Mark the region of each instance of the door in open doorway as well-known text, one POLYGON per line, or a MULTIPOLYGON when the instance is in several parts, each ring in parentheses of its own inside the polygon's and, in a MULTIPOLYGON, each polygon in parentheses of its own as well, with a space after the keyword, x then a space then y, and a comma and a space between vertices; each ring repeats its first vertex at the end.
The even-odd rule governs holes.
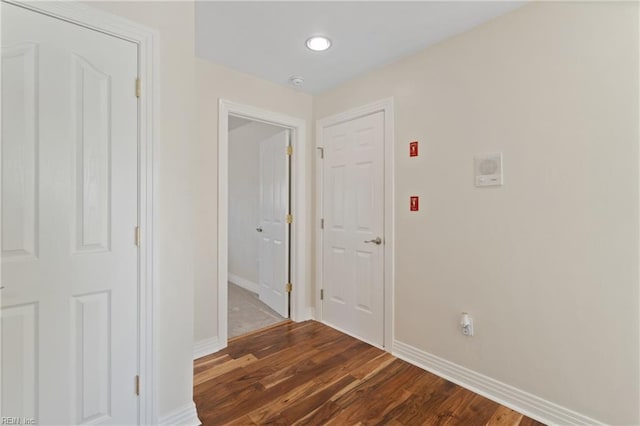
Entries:
POLYGON ((290 225, 287 220, 290 209, 290 166, 287 151, 290 141, 288 129, 238 117, 229 116, 229 216, 228 275, 229 279, 228 304, 228 336, 233 337, 259 329, 284 320, 289 317, 289 294, 286 289, 290 271, 289 259, 290 235, 290 225))

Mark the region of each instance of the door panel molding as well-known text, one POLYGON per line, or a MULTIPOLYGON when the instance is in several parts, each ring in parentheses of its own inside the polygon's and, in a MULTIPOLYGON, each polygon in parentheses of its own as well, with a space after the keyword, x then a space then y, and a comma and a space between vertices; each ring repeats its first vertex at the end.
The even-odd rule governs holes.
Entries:
POLYGON ((311 213, 310 200, 306 188, 311 176, 307 166, 308 158, 306 124, 305 120, 247 105, 219 99, 218 154, 218 336, 221 347, 227 347, 228 299, 227 283, 228 279, 228 186, 229 132, 228 121, 229 115, 291 129, 291 144, 293 148, 293 157, 291 169, 291 212, 294 218, 291 230, 291 273, 293 288, 291 295, 291 320, 296 321, 304 321, 312 318, 311 309, 307 300, 310 292, 307 259, 311 259, 311 249, 309 239, 310 231, 308 227, 311 213))
MULTIPOLYGON (((392 353, 393 333, 393 310, 395 253, 394 212, 395 197, 394 192, 394 105, 393 98, 387 98, 364 105, 330 116, 316 120, 316 149, 317 153, 315 161, 315 197, 317 225, 320 229, 320 220, 323 216, 323 168, 322 161, 324 129, 342 123, 379 112, 384 112, 384 241, 384 254, 385 260, 384 275, 384 349, 392 353)), ((319 287, 323 281, 323 233, 319 230, 315 245, 315 281, 319 287)), ((320 288, 317 288, 314 297, 316 308, 316 318, 322 322, 322 304, 320 288)))
POLYGON ((38 219, 39 214, 38 177, 38 168, 39 134, 33 130, 37 126, 39 104, 37 96, 38 70, 37 66, 39 50, 36 43, 23 43, 19 45, 2 47, 2 70, 3 78, 21 82, 4 89, 12 100, 13 107, 4 112, 2 163, 3 170, 2 199, 2 206, 15 205, 13 209, 4 208, 2 216, 2 261, 10 259, 21 261, 28 260, 36 260, 38 255, 38 219), (21 135, 13 138, 7 135, 21 135), (21 188, 13 191, 9 188, 21 188))
POLYGON ((154 271, 153 254, 154 250, 153 215, 153 182, 154 176, 153 149, 155 138, 159 133, 159 123, 154 112, 159 110, 159 100, 154 94, 154 88, 159 85, 159 75, 154 66, 159 50, 158 40, 160 35, 155 30, 112 14, 79 2, 35 2, 11 0, 1 0, 5 3, 11 4, 85 27, 100 32, 126 40, 137 44, 139 77, 142 82, 142 89, 138 102, 138 206, 139 216, 138 221, 142 236, 138 252, 139 265, 139 349, 140 403, 139 424, 156 424, 158 419, 156 409, 157 391, 155 379, 156 365, 154 335, 154 297, 153 284, 154 271))
POLYGON ((111 223, 111 177, 110 166, 112 162, 110 121, 111 99, 111 82, 109 76, 78 55, 73 53, 72 87, 75 93, 72 97, 74 103, 76 140, 75 152, 76 220, 74 244, 76 253, 108 251, 110 247, 111 223))
POLYGON ((111 290, 90 294, 74 296, 71 306, 71 318, 73 357, 73 364, 75 368, 70 379, 71 389, 72 418, 76 424, 80 424, 104 422, 111 420, 111 404, 110 397, 112 390, 112 384, 110 378, 110 367, 113 363, 110 346, 109 325, 111 321, 111 290))
POLYGON ((14 412, 22 412, 27 418, 38 418, 38 366, 39 362, 38 339, 38 313, 39 307, 38 303, 29 303, 20 305, 8 306, 2 309, 1 315, 2 323, 2 333, 15 341, 20 341, 21 345, 13 345, 4 349, 5 353, 2 359, 2 374, 9 377, 9 381, 19 384, 17 389, 12 389, 11 393, 6 392, 3 396, 3 409, 14 412))

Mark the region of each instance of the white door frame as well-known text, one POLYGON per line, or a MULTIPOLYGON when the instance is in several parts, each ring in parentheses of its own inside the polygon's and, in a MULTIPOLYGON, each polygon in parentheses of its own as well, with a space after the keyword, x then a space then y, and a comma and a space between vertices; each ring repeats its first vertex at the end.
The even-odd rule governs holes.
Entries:
MULTIPOLYGON (((387 98, 382 100, 348 110, 344 112, 317 120, 316 125, 316 149, 322 149, 324 128, 378 112, 384 112, 384 233, 383 237, 385 262, 384 267, 384 349, 392 353, 393 331, 393 309, 395 253, 394 246, 394 206, 395 202, 394 191, 394 111, 393 98, 387 98)), ((323 232, 318 232, 315 246, 316 250, 315 265, 318 290, 315 298, 317 319, 323 322, 322 313, 322 303, 319 290, 323 282, 323 272, 322 268, 323 260, 323 232)), ((323 168, 321 156, 317 154, 316 159, 315 194, 316 210, 316 218, 322 218, 323 204, 322 194, 323 190, 323 168)))
POLYGON ((19 0, 1 0, 4 2, 70 22, 81 26, 136 43, 138 47, 138 66, 142 89, 138 104, 138 222, 141 232, 141 239, 138 252, 139 260, 139 282, 138 365, 140 380, 139 411, 139 425, 157 424, 156 403, 157 399, 156 376, 154 325, 154 288, 153 281, 154 273, 153 250, 153 180, 154 176, 153 147, 158 141, 158 123, 155 119, 155 112, 158 108, 158 98, 154 94, 154 89, 159 83, 157 70, 153 68, 158 48, 158 33, 146 27, 111 14, 78 2, 31 2, 19 0))
POLYGON ((309 214, 307 190, 310 174, 307 167, 306 130, 305 120, 222 99, 219 99, 218 167, 218 313, 218 334, 221 349, 227 346, 228 306, 228 191, 229 134, 228 119, 229 115, 291 129, 291 143, 293 147, 293 156, 291 170, 292 191, 290 195, 292 208, 293 222, 291 228, 291 245, 290 250, 291 272, 293 288, 291 295, 291 320, 296 321, 303 321, 311 318, 307 298, 310 291, 310 283, 306 280, 307 272, 307 259, 311 258, 308 240, 309 230, 309 214))

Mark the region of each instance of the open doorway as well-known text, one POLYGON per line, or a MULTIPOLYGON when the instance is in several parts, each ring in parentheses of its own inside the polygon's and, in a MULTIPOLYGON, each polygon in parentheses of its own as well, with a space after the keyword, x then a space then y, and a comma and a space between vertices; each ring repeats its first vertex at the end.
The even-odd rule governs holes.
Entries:
MULTIPOLYGON (((279 113, 220 99, 219 104, 218 165, 218 278, 217 282, 218 296, 218 335, 220 349, 226 347, 228 339, 228 324, 229 220, 229 178, 230 174, 229 153, 229 124, 235 117, 280 127, 289 131, 290 143, 291 148, 286 150, 290 167, 290 198, 289 255, 289 282, 279 284, 289 293, 289 318, 294 321, 303 321, 315 317, 309 302, 311 277, 309 268, 311 255, 311 247, 308 241, 311 230, 309 188, 311 187, 309 167, 310 161, 309 151, 306 146, 307 136, 307 124, 304 119, 293 117, 279 113)), ((254 233, 257 226, 253 224, 254 233)))
POLYGON ((283 321, 289 317, 289 294, 287 290, 290 268, 290 221, 286 220, 290 217, 290 130, 283 127, 231 115, 228 121, 229 163, 228 222, 228 337, 232 338, 283 321))

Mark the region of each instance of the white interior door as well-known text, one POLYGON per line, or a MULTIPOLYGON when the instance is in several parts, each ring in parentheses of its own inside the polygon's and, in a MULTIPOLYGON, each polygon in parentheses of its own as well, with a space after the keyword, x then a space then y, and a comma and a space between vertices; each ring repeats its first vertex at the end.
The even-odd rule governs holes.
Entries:
POLYGON ((33 418, 41 425, 104 424, 125 425, 138 424, 138 402, 135 390, 138 353, 138 256, 133 233, 137 224, 137 101, 134 90, 137 71, 137 46, 133 43, 13 5, 2 3, 2 286, 2 372, 1 417, 33 418))
POLYGON ((322 191, 324 227, 323 234, 323 287, 322 316, 324 322, 374 345, 383 346, 384 330, 384 178, 384 112, 380 112, 322 129, 324 150, 322 191))
POLYGON ((284 317, 288 317, 288 310, 289 298, 285 288, 288 279, 289 257, 289 225, 286 219, 289 209, 289 156, 285 153, 289 142, 289 130, 286 130, 260 142, 260 223, 258 229, 260 238, 259 255, 259 296, 262 301, 284 317))

